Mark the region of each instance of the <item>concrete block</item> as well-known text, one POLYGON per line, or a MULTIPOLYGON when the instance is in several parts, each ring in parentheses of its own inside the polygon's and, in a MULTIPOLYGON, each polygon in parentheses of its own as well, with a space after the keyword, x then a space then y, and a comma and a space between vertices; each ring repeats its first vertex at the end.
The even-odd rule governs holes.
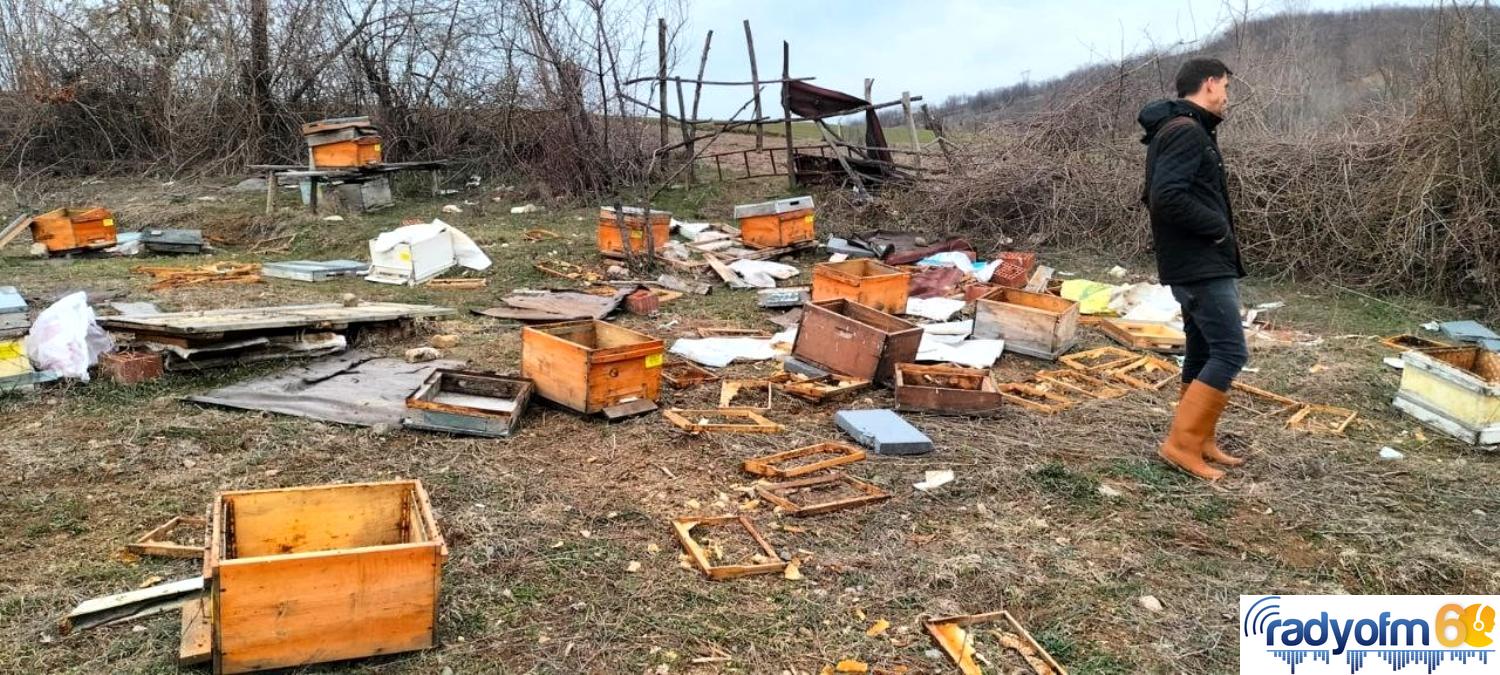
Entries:
POLYGON ((933 451, 933 443, 928 437, 891 410, 872 410, 838 411, 835 416, 836 425, 860 443, 880 455, 916 455, 933 451))

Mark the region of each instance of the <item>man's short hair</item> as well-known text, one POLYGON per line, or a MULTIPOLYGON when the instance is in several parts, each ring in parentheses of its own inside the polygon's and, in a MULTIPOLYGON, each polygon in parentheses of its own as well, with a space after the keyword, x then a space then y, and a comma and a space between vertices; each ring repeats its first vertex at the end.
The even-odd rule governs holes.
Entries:
POLYGON ((1185 97, 1198 92, 1205 81, 1211 78, 1225 77, 1234 74, 1221 60, 1214 58, 1192 58, 1183 63, 1176 76, 1175 83, 1178 98, 1185 97))

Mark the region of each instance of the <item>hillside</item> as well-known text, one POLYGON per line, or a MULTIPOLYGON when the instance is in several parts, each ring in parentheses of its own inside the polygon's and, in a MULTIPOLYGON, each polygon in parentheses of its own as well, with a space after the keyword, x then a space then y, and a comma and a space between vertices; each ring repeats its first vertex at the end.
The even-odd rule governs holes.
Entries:
POLYGON ((1276 97, 1283 124, 1322 124, 1338 119, 1343 113, 1408 98, 1416 86, 1415 78, 1422 55, 1428 53, 1447 12, 1433 8, 1376 8, 1327 12, 1288 13, 1252 19, 1229 27, 1201 46, 1136 54, 1122 63, 1095 64, 1078 69, 1061 78, 1036 83, 1024 82, 949 98, 938 108, 955 124, 971 126, 979 122, 1010 119, 1045 110, 1060 100, 1110 84, 1124 73, 1144 72, 1161 95, 1172 95, 1172 78, 1181 60, 1197 56, 1213 56, 1225 60, 1236 72, 1240 97, 1276 97))

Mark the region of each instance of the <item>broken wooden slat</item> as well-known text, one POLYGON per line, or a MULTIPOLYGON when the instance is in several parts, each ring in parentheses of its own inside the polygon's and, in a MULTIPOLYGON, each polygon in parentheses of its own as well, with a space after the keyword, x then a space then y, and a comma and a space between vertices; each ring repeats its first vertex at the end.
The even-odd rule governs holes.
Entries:
POLYGON ((60 631, 64 634, 151 615, 176 609, 204 590, 204 578, 199 575, 189 578, 84 601, 72 610, 60 623, 60 631))
POLYGON ((205 594, 184 604, 181 608, 181 628, 178 659, 178 666, 192 666, 208 663, 212 658, 212 602, 205 594))
POLYGON ((713 580, 724 580, 753 575, 779 573, 785 570, 787 563, 781 560, 774 549, 748 518, 742 515, 732 516, 700 517, 680 517, 672 521, 674 531, 681 545, 704 575, 713 580), (699 525, 722 525, 731 523, 738 524, 755 542, 761 551, 761 555, 771 562, 748 564, 713 565, 701 544, 692 536, 692 529, 699 525))
POLYGON ((471 290, 485 288, 488 284, 488 278, 452 278, 450 279, 432 279, 425 284, 430 288, 454 290, 471 290))
POLYGON ((1057 370, 1039 371, 1036 376, 1038 380, 1060 387, 1076 394, 1096 399, 1108 399, 1126 395, 1128 390, 1114 386, 1106 381, 1090 375, 1087 371, 1070 369, 1059 369, 1057 370))
POLYGON ((1088 371, 1104 371, 1127 365, 1143 356, 1117 347, 1108 346, 1065 355, 1058 359, 1065 365, 1074 369, 1088 371))
POLYGON ((844 443, 834 442, 825 442, 746 460, 742 464, 742 469, 746 472, 755 475, 781 479, 795 478, 820 472, 830 468, 864 460, 867 456, 864 450, 844 443), (823 455, 824 459, 792 467, 783 466, 789 461, 823 455))
POLYGON ((995 647, 1014 650, 1026 661, 1033 672, 1054 675, 1067 675, 1068 671, 1051 656, 1018 621, 1007 611, 1003 611, 971 615, 936 617, 923 620, 923 624, 936 643, 953 664, 965 675, 978 675, 984 671, 980 667, 981 662, 987 666, 999 659, 987 658, 975 649, 970 627, 998 621, 1000 625, 995 631, 995 647), (1004 638, 1007 633, 1016 636, 1013 642, 1004 638))
POLYGON ((706 327, 697 329, 697 334, 702 338, 725 337, 766 339, 773 337, 771 333, 767 331, 756 329, 730 328, 706 327))
POLYGON ((1243 393, 1247 396, 1230 396, 1228 404, 1237 408, 1246 410, 1258 416, 1277 414, 1295 411, 1304 405, 1301 401, 1252 386, 1239 381, 1234 381, 1231 386, 1233 392, 1243 393), (1268 402, 1270 406, 1264 409, 1246 403, 1245 399, 1268 402))
POLYGON ((126 545, 127 550, 138 555, 190 559, 203 557, 204 548, 202 545, 186 545, 173 542, 170 538, 170 533, 180 526, 202 528, 206 526, 206 519, 202 517, 188 516, 176 516, 143 535, 137 540, 126 545))
POLYGON ((761 483, 756 486, 757 492, 767 501, 791 515, 801 517, 817 515, 877 503, 890 498, 890 494, 873 485, 840 473, 778 483, 761 483), (829 485, 840 485, 852 488, 862 494, 856 496, 815 503, 798 503, 788 496, 794 492, 829 485))
POLYGON ((663 416, 672 424, 692 434, 717 432, 722 433, 780 433, 785 427, 769 420, 753 410, 737 409, 710 409, 702 410, 673 408, 662 411, 663 416), (708 422, 700 421, 708 418, 727 418, 745 420, 741 422, 708 422))
POLYGON ((765 411, 771 409, 773 404, 773 391, 771 383, 767 380, 749 379, 730 379, 721 381, 721 388, 719 404, 719 410, 732 409, 765 411), (734 405, 735 398, 742 392, 755 396, 756 404, 748 405, 734 405), (760 391, 764 391, 764 405, 758 405, 760 391), (751 389, 758 393, 751 394, 751 389))
POLYGON ((1285 423, 1288 428, 1297 429, 1314 433, 1326 433, 1336 435, 1342 435, 1347 426, 1357 417, 1357 412, 1349 409, 1334 406, 1315 404, 1305 404, 1285 423))
POLYGON ((819 378, 806 378, 783 372, 772 377, 771 382, 785 394, 815 403, 834 401, 856 392, 869 388, 872 384, 871 380, 836 374, 832 374, 819 378))
POLYGON ((1005 401, 1017 404, 1034 411, 1049 414, 1059 412, 1071 406, 1074 401, 1053 391, 1048 391, 1027 383, 1012 382, 998 384, 997 388, 1005 401))
POLYGON ((1036 268, 1025 285, 1023 290, 1034 293, 1043 293, 1047 292, 1048 286, 1055 272, 1054 268, 1042 265, 1036 268))
POLYGON ((1144 356, 1129 364, 1106 371, 1110 376, 1136 389, 1151 390, 1158 390, 1179 378, 1180 370, 1175 364, 1153 356, 1144 356))
POLYGON ((711 253, 705 252, 701 255, 713 271, 731 288, 737 289, 750 288, 749 284, 742 279, 737 273, 711 253))
POLYGON ((719 376, 690 361, 672 361, 664 363, 661 370, 661 379, 674 389, 682 389, 706 382, 717 380, 719 376))

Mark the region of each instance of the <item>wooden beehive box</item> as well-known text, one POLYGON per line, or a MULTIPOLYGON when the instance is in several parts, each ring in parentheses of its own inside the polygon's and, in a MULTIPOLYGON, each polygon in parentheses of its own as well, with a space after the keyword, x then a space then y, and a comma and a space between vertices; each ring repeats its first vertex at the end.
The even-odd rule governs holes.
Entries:
POLYGON ((1500 445, 1500 354, 1477 347, 1447 347, 1419 351, 1412 350, 1402 353, 1403 368, 1400 385, 1392 405, 1432 427, 1474 445, 1500 445))
POLYGON ((448 552, 419 480, 220 492, 213 503, 204 570, 211 606, 214 673, 241 673, 424 649, 434 646, 441 567, 448 552))
POLYGON ((382 159, 382 141, 380 136, 368 135, 348 140, 341 140, 310 147, 313 168, 320 169, 356 168, 363 166, 380 164, 382 159))
POLYGON ((813 199, 810 195, 768 202, 735 206, 733 214, 741 230, 741 240, 748 245, 758 248, 778 248, 815 239, 815 220, 813 199))
POLYGON ((1184 332, 1164 322, 1132 321, 1115 318, 1105 318, 1097 324, 1098 330, 1118 343, 1129 348, 1147 350, 1169 354, 1181 354, 1185 348, 1186 337, 1184 332))
POLYGON ((584 414, 593 414, 615 405, 636 400, 655 401, 658 396, 664 352, 664 341, 599 320, 581 320, 525 327, 522 331, 522 374, 535 382, 537 393, 544 398, 584 414))
MULTIPOLYGON (((647 214, 639 207, 623 207, 624 237, 614 207, 600 207, 596 238, 599 252, 604 255, 625 256, 627 241, 630 253, 641 253, 647 250, 646 234, 647 214)), ((648 213, 653 250, 660 250, 670 242, 671 212, 652 210, 648 213)))
POLYGON ((117 230, 112 212, 102 207, 86 208, 62 208, 33 217, 30 222, 31 233, 34 241, 43 244, 51 254, 108 248, 117 244, 117 230))
POLYGON ((972 335, 976 339, 1004 339, 1006 350, 1042 359, 1055 360, 1073 346, 1079 318, 1077 303, 1049 294, 1035 293, 1013 288, 999 288, 977 300, 972 335))
POLYGON ((406 427, 460 434, 490 437, 507 437, 515 431, 528 406, 534 387, 529 379, 503 376, 494 373, 437 369, 407 398, 406 405, 411 415, 402 422, 406 427))
POLYGON ((909 364, 897 364, 894 390, 898 410, 929 412, 937 414, 981 416, 999 414, 1004 400, 988 370, 950 366, 909 364))
POLYGON ((922 329, 912 323, 850 300, 837 299, 807 303, 793 347, 793 355, 837 374, 885 383, 893 382, 896 364, 913 362, 922 336, 922 329))
POLYGON ((905 311, 911 274, 871 259, 861 258, 835 263, 819 263, 813 268, 812 301, 816 302, 838 299, 847 299, 892 314, 899 314, 905 311))

